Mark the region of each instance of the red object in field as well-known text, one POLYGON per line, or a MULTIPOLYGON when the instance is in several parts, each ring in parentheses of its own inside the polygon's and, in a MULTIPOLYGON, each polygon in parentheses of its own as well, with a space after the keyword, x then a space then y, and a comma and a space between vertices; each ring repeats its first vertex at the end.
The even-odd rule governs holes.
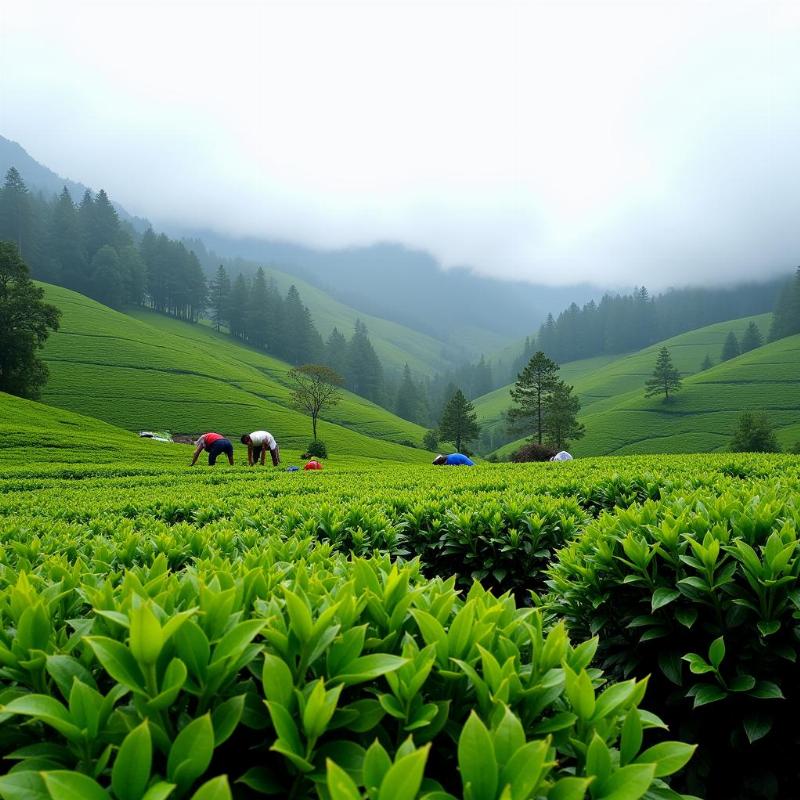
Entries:
POLYGON ((315 460, 311 460, 306 463, 303 469, 306 470, 320 470, 323 468, 321 463, 315 460))

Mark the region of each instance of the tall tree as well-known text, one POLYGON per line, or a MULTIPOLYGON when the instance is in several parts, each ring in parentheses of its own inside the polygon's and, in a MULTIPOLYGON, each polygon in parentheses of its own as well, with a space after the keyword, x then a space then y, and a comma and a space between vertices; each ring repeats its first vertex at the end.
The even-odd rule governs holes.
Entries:
POLYGON ((240 272, 234 281, 231 292, 231 299, 229 323, 230 334, 236 338, 244 340, 246 338, 247 322, 247 313, 249 297, 249 288, 248 283, 244 275, 240 272))
POLYGON ((100 302, 113 308, 119 309, 124 305, 126 292, 125 287, 125 281, 120 263, 119 257, 115 249, 109 245, 104 245, 93 256, 91 264, 91 296, 100 302))
POLYGON ((652 377, 646 383, 645 397, 649 397, 663 393, 667 402, 670 397, 670 392, 674 393, 680 390, 682 384, 679 373, 672 361, 668 347, 664 346, 659 350, 652 377))
POLYGON ((780 292, 774 311, 769 336, 769 341, 774 341, 789 336, 800 333, 800 267, 798 267, 794 277, 780 292))
POLYGON ((576 419, 580 408, 580 401, 573 393, 573 387, 560 380, 544 402, 544 438, 546 443, 558 451, 568 448, 570 441, 581 438, 585 435, 585 427, 576 419))
POLYGON ((408 363, 404 367, 402 378, 398 388, 395 413, 402 418, 413 422, 420 423, 424 420, 425 414, 422 396, 419 388, 413 379, 408 363))
POLYGON ((510 392, 512 400, 516 405, 508 410, 507 415, 509 426, 512 430, 528 430, 533 427, 538 444, 543 444, 545 408, 546 401, 557 386, 559 366, 540 350, 532 356, 529 362, 518 376, 515 384, 510 392))
POLYGON ((312 424, 313 440, 317 440, 317 424, 319 415, 327 408, 334 406, 340 401, 341 397, 340 387, 343 379, 331 369, 323 365, 309 364, 297 367, 289 371, 288 378, 292 387, 292 402, 297 408, 306 412, 311 416, 312 424))
POLYGON ((252 282, 247 305, 246 322, 246 333, 248 341, 255 347, 267 349, 268 343, 267 339, 269 331, 268 317, 269 313, 266 277, 263 269, 259 268, 256 272, 252 282))
POLYGON ((348 344, 344 335, 334 326, 325 343, 324 358, 324 363, 340 375, 346 375, 348 359, 347 350, 348 344))
POLYGON ((763 337, 758 327, 755 322, 751 321, 742 336, 740 347, 741 353, 745 353, 763 346, 763 337))
POLYGON ((87 209, 92 211, 87 215, 87 228, 84 230, 88 256, 90 260, 100 248, 106 246, 117 247, 120 243, 120 225, 118 215, 105 191, 101 189, 97 194, 92 203, 87 209))
POLYGON ((347 378, 348 388, 363 397, 381 406, 384 400, 383 383, 383 370, 379 359, 369 339, 366 325, 360 320, 356 320, 354 332, 348 347, 348 361, 347 378))
POLYGON ((33 283, 26 265, 20 256, 15 243, 0 240, 0 391, 32 398, 38 397, 41 386, 46 382, 48 373, 46 365, 36 357, 37 350, 41 348, 52 330, 58 330, 60 311, 55 307, 43 302, 44 290, 33 283))
POLYGON ((45 279, 78 291, 85 290, 88 279, 88 264, 83 244, 77 210, 68 190, 65 186, 52 208, 45 244, 48 275, 45 279))
POLYGON ((0 239, 11 241, 16 245, 21 258, 30 260, 33 254, 35 222, 31 198, 26 185, 17 169, 12 166, 6 173, 4 184, 0 196, 0 239))
POLYGON ((733 331, 730 331, 725 339, 721 353, 720 360, 723 361, 727 361, 740 355, 741 351, 738 339, 733 331))
POLYGON ((710 356, 707 352, 701 366, 701 371, 705 371, 709 369, 713 366, 713 362, 710 357, 710 356))
POLYGON ((457 451, 461 453, 462 445, 479 437, 480 430, 477 420, 477 415, 471 402, 466 398, 461 390, 457 389, 445 407, 439 425, 439 436, 441 440, 453 442, 457 451))
POLYGON ((138 249, 132 244, 122 245, 118 250, 120 269, 122 276, 125 298, 124 305, 143 305, 147 278, 145 265, 138 249))
POLYGON ((214 277, 211 281, 209 287, 209 300, 211 312, 211 318, 217 332, 228 320, 228 309, 230 301, 231 283, 224 266, 220 263, 214 277))

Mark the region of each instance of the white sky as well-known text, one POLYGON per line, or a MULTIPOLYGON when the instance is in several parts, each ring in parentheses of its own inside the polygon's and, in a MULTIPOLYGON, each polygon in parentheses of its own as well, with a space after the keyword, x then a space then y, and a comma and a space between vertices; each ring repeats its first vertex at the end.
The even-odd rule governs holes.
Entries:
POLYGON ((590 280, 603 285, 646 282, 647 286, 724 280, 787 271, 800 261, 800 2, 651 1, 367 0, 360 2, 161 0, 157 2, 0 0, 0 133, 19 142, 37 159, 61 174, 105 190, 131 212, 151 218, 330 247, 394 240, 431 250, 445 265, 470 264, 483 273, 557 283, 590 280))

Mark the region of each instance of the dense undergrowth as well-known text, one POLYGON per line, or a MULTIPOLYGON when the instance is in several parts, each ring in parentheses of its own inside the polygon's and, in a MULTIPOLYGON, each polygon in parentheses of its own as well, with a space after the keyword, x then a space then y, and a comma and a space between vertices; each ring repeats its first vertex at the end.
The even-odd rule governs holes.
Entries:
POLYGON ((296 797, 369 798, 532 798, 614 800, 676 797, 675 790, 711 797, 734 796, 746 786, 778 798, 793 776, 799 558, 796 554, 798 461, 787 457, 638 458, 466 469, 359 464, 315 474, 129 464, 5 465, 0 484, 0 711, 1 797, 12 798, 296 797), (669 721, 672 736, 700 746, 671 742, 655 712, 669 721), (721 761, 737 783, 720 781, 721 761))

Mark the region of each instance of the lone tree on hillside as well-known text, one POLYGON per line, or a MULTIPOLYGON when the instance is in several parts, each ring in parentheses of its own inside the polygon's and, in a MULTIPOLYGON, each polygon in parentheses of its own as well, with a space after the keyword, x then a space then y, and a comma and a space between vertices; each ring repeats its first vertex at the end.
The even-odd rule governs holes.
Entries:
POLYGON ((21 258, 16 245, 8 241, 1 241, 0 246, 0 391, 30 398, 38 398, 40 387, 46 382, 48 374, 46 365, 36 357, 36 351, 42 347, 51 330, 58 330, 60 313, 56 307, 43 302, 44 290, 34 285, 29 276, 28 268, 21 258))
POLYGON ((565 449, 569 446, 569 441, 581 438, 585 435, 585 428, 577 419, 577 415, 580 409, 580 401, 573 393, 573 388, 560 380, 554 389, 549 395, 544 405, 544 412, 543 431, 546 443, 558 451, 565 449))
POLYGON ((729 360, 738 356, 741 354, 741 350, 738 339, 733 331, 730 331, 725 340, 722 350, 720 360, 725 361, 729 360))
POLYGON ((665 397, 665 402, 670 400, 670 392, 678 392, 681 387, 681 380, 679 374, 672 361, 668 348, 664 346, 660 348, 652 376, 646 383, 645 397, 649 397, 663 393, 665 397))
POLYGON ((477 415, 471 402, 467 400, 462 391, 457 389, 444 408, 439 426, 440 440, 454 442, 457 451, 461 451, 462 444, 478 438, 479 432, 479 426, 477 422, 477 415))
POLYGON ((535 432, 534 436, 538 444, 542 445, 545 429, 545 405, 559 383, 558 376, 559 366, 541 351, 537 351, 519 375, 515 384, 510 393, 515 405, 507 411, 507 418, 511 431, 527 430, 532 426, 535 432))
POLYGON ((764 344, 763 337, 757 325, 751 321, 742 337, 740 345, 740 350, 742 354, 758 348, 764 344))
POLYGON ((711 359, 709 354, 707 353, 701 365, 701 371, 705 371, 709 369, 714 365, 711 359))
POLYGON ((770 422, 766 414, 754 414, 750 412, 742 412, 737 419, 737 426, 731 441, 730 448, 732 452, 780 452, 781 448, 770 422))
POLYGON ((288 378, 293 385, 292 402, 297 408, 306 412, 311 416, 312 422, 313 439, 317 441, 317 420, 322 411, 337 404, 341 398, 340 387, 343 381, 342 377, 328 367, 314 364, 308 364, 294 368, 288 372, 288 378))

